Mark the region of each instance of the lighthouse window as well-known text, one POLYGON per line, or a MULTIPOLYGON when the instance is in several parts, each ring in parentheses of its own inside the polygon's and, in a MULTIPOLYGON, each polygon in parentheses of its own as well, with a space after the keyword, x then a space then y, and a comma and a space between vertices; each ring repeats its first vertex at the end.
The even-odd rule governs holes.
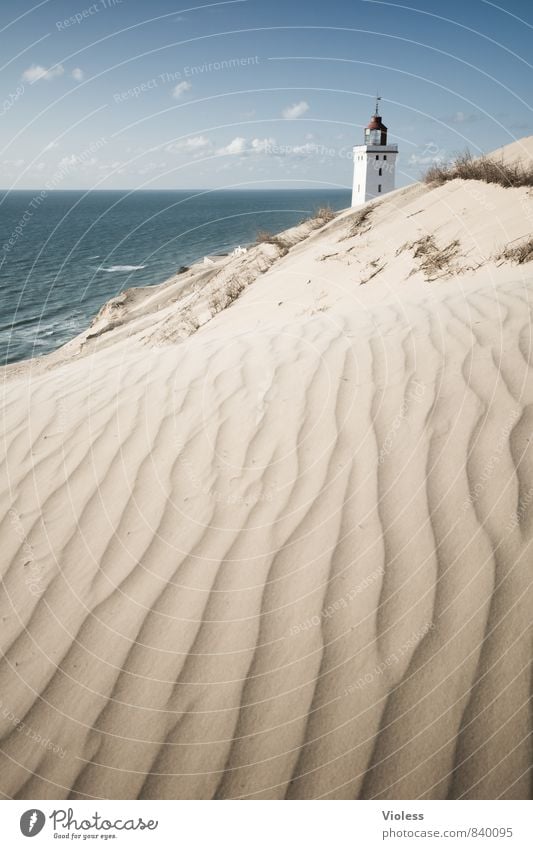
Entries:
POLYGON ((376 160, 379 160, 379 155, 376 155, 376 160))
POLYGON ((378 184, 378 193, 380 193, 382 189, 382 188, 381 184, 378 184))
POLYGON ((384 160, 387 160, 387 155, 384 155, 384 160))
POLYGON ((380 166, 379 171, 379 176, 382 176, 382 169, 380 166))

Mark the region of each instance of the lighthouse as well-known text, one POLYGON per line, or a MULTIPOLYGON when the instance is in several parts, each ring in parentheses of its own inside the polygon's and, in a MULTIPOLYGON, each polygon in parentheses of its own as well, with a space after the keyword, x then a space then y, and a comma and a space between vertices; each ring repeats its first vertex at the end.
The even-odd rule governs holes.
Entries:
POLYGON ((364 134, 364 144, 353 146, 353 159, 354 165, 353 176, 352 207, 362 204, 394 189, 395 185, 395 167, 398 150, 397 144, 387 144, 387 137, 388 131, 379 113, 379 102, 381 98, 377 96, 375 112, 366 128, 364 134))

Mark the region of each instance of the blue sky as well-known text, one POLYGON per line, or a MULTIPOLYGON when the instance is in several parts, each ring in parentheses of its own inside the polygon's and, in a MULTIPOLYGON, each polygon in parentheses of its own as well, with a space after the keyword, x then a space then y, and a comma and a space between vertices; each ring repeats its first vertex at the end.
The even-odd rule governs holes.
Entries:
POLYGON ((45 0, 38 3, 2 0, 0 27, 2 74, 0 184, 5 188, 70 188, 339 187, 351 185, 350 147, 362 141, 362 128, 372 114, 376 89, 382 97, 381 109, 392 140, 400 144, 398 186, 418 178, 426 163, 464 149, 487 151, 533 133, 532 67, 533 9, 525 0, 398 3, 373 0, 295 0, 255 0, 202 4, 132 0, 45 0))

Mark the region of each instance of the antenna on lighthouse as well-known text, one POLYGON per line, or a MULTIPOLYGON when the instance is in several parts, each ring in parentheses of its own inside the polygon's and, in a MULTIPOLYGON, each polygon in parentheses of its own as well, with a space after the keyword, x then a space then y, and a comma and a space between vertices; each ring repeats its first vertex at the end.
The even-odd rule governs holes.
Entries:
POLYGON ((375 115, 378 116, 379 114, 379 101, 382 99, 377 92, 376 96, 376 100, 375 115))

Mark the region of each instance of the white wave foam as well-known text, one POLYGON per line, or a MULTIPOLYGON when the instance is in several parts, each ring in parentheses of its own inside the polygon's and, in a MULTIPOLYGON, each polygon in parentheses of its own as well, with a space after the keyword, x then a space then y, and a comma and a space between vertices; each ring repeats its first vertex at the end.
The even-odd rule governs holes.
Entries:
POLYGON ((130 271, 145 269, 146 265, 115 265, 108 267, 102 267, 102 266, 97 269, 99 271, 112 272, 116 272, 123 271, 121 272, 130 271))

